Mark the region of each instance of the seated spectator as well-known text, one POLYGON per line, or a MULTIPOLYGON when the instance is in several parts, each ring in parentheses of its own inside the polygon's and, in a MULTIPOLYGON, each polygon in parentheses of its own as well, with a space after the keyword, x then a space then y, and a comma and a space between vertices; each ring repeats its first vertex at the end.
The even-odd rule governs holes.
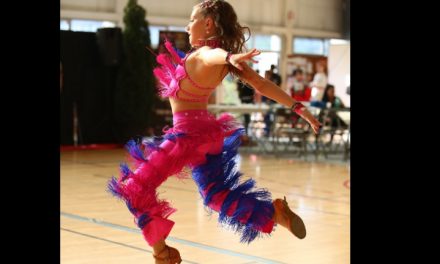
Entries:
POLYGON ((302 70, 301 69, 298 69, 294 70, 293 75, 292 87, 290 87, 290 91, 291 95, 295 100, 302 101, 310 101, 311 93, 311 88, 306 85, 304 78, 304 74, 302 70))

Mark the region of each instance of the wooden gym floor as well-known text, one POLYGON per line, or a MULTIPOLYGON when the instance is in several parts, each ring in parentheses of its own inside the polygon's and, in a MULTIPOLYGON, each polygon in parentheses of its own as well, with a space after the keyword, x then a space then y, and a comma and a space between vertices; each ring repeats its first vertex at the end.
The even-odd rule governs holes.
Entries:
MULTIPOLYGON (((317 264, 350 264, 350 175, 348 163, 334 164, 285 158, 276 159, 272 156, 263 156, 244 152, 241 156, 240 169, 245 176, 256 179, 258 187, 268 188, 274 198, 281 198, 285 195, 291 208, 303 218, 307 228, 307 237, 300 241, 281 226, 276 227, 270 237, 256 240, 249 245, 239 243, 239 236, 217 224, 217 213, 209 215, 203 205, 195 184, 190 178, 184 181, 172 177, 159 188, 160 197, 168 199, 177 210, 170 218, 176 223, 167 240, 169 245, 177 248, 180 252, 184 263, 235 263, 239 264, 272 263, 317 264)), ((106 184, 112 175, 118 175, 119 163, 126 161, 125 149, 114 149, 112 150, 86 150, 61 152, 61 263, 66 264, 100 263, 104 264, 125 264, 154 263, 150 248, 141 235, 124 203, 111 196, 106 190, 106 184)))

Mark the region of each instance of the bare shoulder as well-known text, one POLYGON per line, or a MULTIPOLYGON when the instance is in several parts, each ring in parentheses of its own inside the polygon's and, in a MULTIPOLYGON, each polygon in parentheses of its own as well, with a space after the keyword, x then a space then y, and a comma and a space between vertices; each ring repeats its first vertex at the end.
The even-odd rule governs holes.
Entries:
POLYGON ((188 63, 192 63, 191 64, 199 62, 202 60, 202 52, 206 50, 206 48, 210 49, 208 48, 210 47, 202 47, 194 51, 189 55, 187 59, 188 63))
POLYGON ((201 53, 201 51, 206 47, 202 47, 194 51, 190 54, 186 60, 186 67, 191 71, 195 70, 196 69, 198 71, 204 68, 203 59, 201 53))
POLYGON ((220 47, 214 48, 207 46, 203 46, 198 49, 199 53, 199 56, 203 57, 204 56, 209 56, 214 53, 217 53, 219 51, 226 51, 220 47))
POLYGON ((211 50, 214 49, 208 46, 203 46, 199 48, 198 51, 202 52, 211 50))

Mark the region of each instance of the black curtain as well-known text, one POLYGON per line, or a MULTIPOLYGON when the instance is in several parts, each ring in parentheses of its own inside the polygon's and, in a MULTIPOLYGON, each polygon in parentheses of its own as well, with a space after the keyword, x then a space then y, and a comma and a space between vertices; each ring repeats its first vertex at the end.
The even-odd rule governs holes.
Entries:
MULTIPOLYGON (((103 52, 102 45, 106 45, 101 38, 98 44, 97 33, 82 32, 60 31, 60 56, 64 74, 64 84, 61 93, 61 103, 60 107, 61 115, 61 145, 71 145, 73 142, 73 111, 74 105, 76 105, 78 120, 78 144, 109 143, 116 142, 119 140, 115 136, 113 124, 113 107, 112 96, 116 82, 116 78, 119 60, 113 60, 111 64, 106 62, 109 60, 103 52)), ((121 41, 120 37, 115 41, 121 41)))
POLYGON ((343 0, 343 38, 349 40, 350 40, 350 0, 343 0))

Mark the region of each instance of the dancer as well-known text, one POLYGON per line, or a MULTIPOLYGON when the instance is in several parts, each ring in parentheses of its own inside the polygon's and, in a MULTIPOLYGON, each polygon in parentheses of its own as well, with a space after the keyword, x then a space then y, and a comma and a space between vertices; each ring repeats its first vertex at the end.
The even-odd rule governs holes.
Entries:
POLYGON ((231 5, 225 1, 208 0, 194 6, 187 29, 192 50, 186 55, 172 47, 169 42, 164 43, 169 54, 162 53, 156 57, 159 66, 153 71, 159 82, 159 95, 169 98, 173 114, 173 127, 164 130, 164 136, 140 142, 132 140, 127 143, 127 148, 133 159, 134 171, 126 164, 122 164, 120 178, 109 181, 109 189, 126 203, 145 239, 153 248, 156 264, 181 263, 181 257, 177 249, 168 246, 165 241, 175 223, 167 218, 176 210, 166 201, 158 198, 156 190, 167 178, 174 175, 180 178, 187 176, 183 168, 187 165, 192 171, 192 175, 206 206, 219 213, 219 222, 228 225, 241 235, 241 242, 249 243, 262 234, 270 234, 275 224, 280 224, 302 240, 307 234, 302 219, 290 210, 285 199, 271 199, 271 195, 266 189, 256 189, 254 179, 240 181, 242 174, 237 170, 236 159, 241 136, 245 133, 243 128, 230 114, 224 114, 217 118, 207 111, 208 98, 226 75, 231 73, 247 83, 260 93, 290 108, 308 121, 316 134, 320 124, 301 103, 297 102, 272 82, 261 77, 245 63, 261 53, 254 49, 244 53, 244 28, 238 23, 236 14, 231 5))

